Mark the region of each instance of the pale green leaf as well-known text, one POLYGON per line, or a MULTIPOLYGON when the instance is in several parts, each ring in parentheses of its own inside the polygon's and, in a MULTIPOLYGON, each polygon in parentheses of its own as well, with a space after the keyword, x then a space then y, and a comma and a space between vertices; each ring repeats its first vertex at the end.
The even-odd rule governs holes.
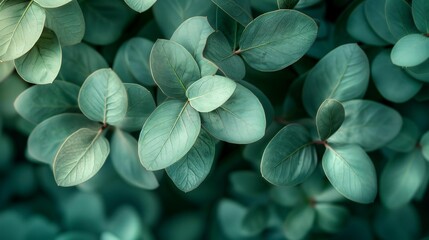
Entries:
POLYGON ((147 86, 155 86, 155 84, 151 74, 149 61, 150 57, 150 53, 152 49, 154 43, 151 41, 144 38, 136 38, 131 38, 131 39, 124 43, 125 44, 124 55, 125 61, 128 67, 129 71, 136 80, 141 83, 147 86))
POLYGON ((221 106, 212 112, 205 113, 201 113, 202 123, 205 129, 213 136, 220 140, 232 143, 241 144, 246 144, 254 142, 260 139, 264 136, 266 125, 265 113, 261 104, 256 96, 249 90, 239 84, 238 83, 235 91, 231 97, 221 106))
POLYGON ((236 88, 236 83, 232 80, 228 78, 221 76, 206 76, 191 84, 185 93, 189 101, 191 106, 200 112, 210 112, 214 110, 224 104, 231 96, 234 92, 236 88))
POLYGON ((125 0, 125 1, 129 7, 138 12, 141 13, 147 10, 155 4, 157 0, 125 0))
POLYGON ((199 186, 208 175, 212 167, 214 161, 215 153, 215 142, 213 138, 205 131, 201 130, 199 135, 196 141, 192 147, 186 155, 181 159, 177 162, 170 166, 166 168, 166 172, 175 185, 181 190, 185 192, 191 191, 199 186))
POLYGON ((416 148, 421 132, 418 126, 411 120, 407 118, 403 118, 403 123, 400 131, 396 137, 390 142, 386 145, 386 147, 395 151, 400 152, 409 152, 416 148))
POLYGON ((338 130, 344 121, 345 117, 345 111, 343 105, 339 102, 335 100, 331 99, 327 99, 322 103, 317 112, 316 119, 316 123, 318 134, 321 140, 326 140, 338 130))
POLYGON ((247 25, 240 38, 240 48, 238 51, 252 68, 261 71, 276 71, 284 68, 298 61, 309 49, 315 40, 317 35, 317 25, 313 19, 304 14, 294 10, 279 10, 263 14, 259 16, 247 25))
POLYGON ((9 61, 17 58, 23 55, 31 49, 37 41, 42 33, 46 17, 45 10, 35 3, 31 1, 29 2, 25 0, 4 0, 0 6, 0 61, 9 61))
POLYGON ((315 206, 317 217, 317 223, 320 228, 325 231, 330 233, 334 233, 342 230, 347 222, 347 219, 350 215, 348 209, 344 207, 331 204, 323 203, 317 203, 315 206))
POLYGON ((48 84, 53 82, 57 76, 60 70, 62 58, 62 52, 60 44, 57 37, 54 32, 46 28, 45 28, 41 36, 32 49, 14 61, 16 69, 18 73, 22 78, 28 82, 35 84, 48 84))
POLYGON ((5 62, 0 62, 0 83, 4 80, 12 73, 14 69, 14 65, 13 61, 9 61, 5 62))
POLYGON ((330 98, 342 102, 353 99, 363 97, 367 88, 369 80, 369 73, 370 69, 368 60, 365 54, 357 44, 345 44, 334 49, 319 61, 307 75, 304 85, 302 97, 305 109, 311 116, 315 116, 319 107, 323 101, 330 98))
POLYGON ((386 10, 385 8, 386 0, 379 0, 375 1, 364 1, 364 10, 366 18, 368 22, 371 27, 376 33, 379 36, 385 41, 391 44, 395 44, 395 38, 390 31, 387 24, 386 17, 386 10))
POLYGON ((393 64, 404 67, 413 67, 418 65, 426 61, 429 57, 429 38, 421 34, 410 34, 405 36, 398 40, 398 41, 394 46, 391 53, 391 59, 393 64))
POLYGON ((78 100, 79 106, 82 112, 91 120, 114 125, 122 121, 125 117, 127 112, 128 102, 127 92, 122 82, 116 74, 110 69, 100 69, 91 74, 85 81, 80 90, 78 100))
POLYGON ((192 83, 200 78, 200 71, 196 62, 190 53, 181 45, 171 40, 162 40, 160 39, 155 42, 150 55, 150 67, 154 80, 159 87, 167 96, 175 98, 185 98, 185 94, 186 90, 192 83))
POLYGON ((110 152, 108 140, 102 136, 102 130, 95 131, 85 128, 81 128, 66 139, 59 149, 54 159, 52 166, 56 183, 60 186, 73 186, 85 182, 96 174, 101 168, 110 152))
POLYGON ((184 102, 175 100, 165 102, 156 108, 154 112, 149 117, 145 123, 140 134, 139 141, 139 154, 140 160, 144 167, 149 170, 159 170, 167 167, 178 161, 187 154, 194 144, 199 134, 201 126, 201 121, 198 112, 191 107, 188 102, 184 102))
POLYGON ((356 145, 334 145, 326 147, 327 149, 323 156, 322 163, 323 169, 328 179, 337 190, 339 192, 347 198, 358 203, 370 203, 374 201, 377 193, 377 179, 374 166, 371 160, 362 148, 356 145))
POLYGON ((268 144, 263 153, 261 164, 261 172, 263 177, 272 184, 292 186, 304 182, 313 172, 317 165, 317 159, 316 150, 308 130, 302 126, 297 124, 290 124, 280 130, 268 144))
POLYGON ((232 18, 239 23, 244 26, 248 25, 253 19, 251 11, 250 1, 248 0, 212 0, 212 2, 225 12, 232 18))
MULTIPOLYGON (((77 0, 73 0, 68 3, 62 6, 57 8, 53 8, 45 9, 46 13, 46 19, 45 26, 55 32, 62 46, 74 45, 80 43, 84 36, 85 30, 85 22, 82 11, 77 0)), ((49 2, 53 2, 52 0, 49 2)))
POLYGON ((151 190, 156 189, 159 185, 158 181, 153 172, 146 170, 141 164, 138 155, 138 144, 136 139, 127 133, 117 129, 114 133, 111 140, 111 158, 115 169, 121 177, 131 184, 138 187, 151 190))
POLYGON ((57 8, 62 6, 72 1, 73 0, 54 0, 56 1, 50 0, 34 0, 34 2, 35 2, 41 6, 41 7, 46 8, 57 8))
POLYGON ((286 237, 291 240, 297 240, 304 239, 306 235, 308 235, 314 224, 316 217, 316 213, 314 209, 308 205, 303 206, 298 206, 293 209, 287 216, 285 221, 283 225, 283 232, 286 237))
POLYGON ((405 36, 406 35, 414 33, 419 33, 413 21, 412 11, 410 6, 406 0, 386 0, 385 6, 386 20, 390 31, 395 38, 396 41, 405 36))
POLYGON ((53 84, 45 85, 36 85, 29 88, 22 92, 16 99, 14 103, 15 108, 18 113, 27 120, 34 123, 39 123, 50 117, 66 112, 78 112, 79 110, 77 99, 79 91, 79 87, 71 83, 57 80, 53 84))

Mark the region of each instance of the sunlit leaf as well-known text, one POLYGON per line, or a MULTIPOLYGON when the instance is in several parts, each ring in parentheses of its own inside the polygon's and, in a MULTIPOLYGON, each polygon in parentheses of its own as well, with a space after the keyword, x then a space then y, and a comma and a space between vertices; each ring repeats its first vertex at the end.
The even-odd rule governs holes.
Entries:
POLYGON ((418 65, 426 61, 429 57, 429 38, 421 34, 410 34, 405 36, 398 40, 398 41, 394 46, 391 53, 391 59, 393 64, 404 67, 413 67, 418 65))

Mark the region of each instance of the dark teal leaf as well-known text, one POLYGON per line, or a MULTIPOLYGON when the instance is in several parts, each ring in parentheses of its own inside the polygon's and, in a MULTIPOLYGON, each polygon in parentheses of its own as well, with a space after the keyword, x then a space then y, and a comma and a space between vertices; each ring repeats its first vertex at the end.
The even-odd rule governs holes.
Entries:
POLYGON ((137 38, 132 38, 125 43, 125 50, 124 48, 125 54, 125 61, 128 67, 129 71, 136 80, 141 83, 147 86, 155 86, 155 84, 150 71, 150 66, 149 61, 150 57, 150 53, 154 43, 151 41, 144 38, 139 38, 135 37, 137 38))
POLYGON ((85 128, 81 128, 68 137, 66 139, 58 150, 54 159, 52 166, 56 183, 60 186, 73 186, 85 182, 96 174, 101 168, 110 152, 109 142, 102 134, 101 130, 96 131, 85 128))
POLYGON ((279 187, 275 186, 270 189, 269 198, 275 203, 281 205, 279 206, 291 207, 295 206, 302 202, 304 202, 307 197, 301 189, 302 188, 294 187, 287 187, 283 186, 279 187))
POLYGON ((71 83, 57 80, 53 84, 45 85, 36 85, 29 88, 22 92, 16 99, 14 103, 15 108, 18 113, 27 120, 37 124, 53 116, 66 112, 78 112, 79 110, 77 100, 79 92, 79 87, 71 83))
POLYGON ((124 83, 136 83, 137 81, 135 77, 132 73, 130 67, 126 58, 126 50, 128 43, 128 42, 123 43, 116 52, 113 62, 113 69, 114 71, 124 83))
POLYGON ((277 0, 277 4, 279 9, 292 9, 298 4, 299 0, 277 0))
POLYGON ((201 121, 198 112, 191 107, 188 102, 184 102, 176 100, 171 100, 165 102, 156 108, 154 112, 150 116, 145 123, 140 134, 139 141, 139 154, 140 160, 144 167, 151 171, 163 169, 173 164, 178 161, 187 154, 194 144, 199 134, 201 127, 201 121))
POLYGON ((356 145, 334 145, 326 147, 327 149, 323 156, 322 163, 323 169, 328 179, 335 188, 343 195, 350 200, 360 203, 370 203, 374 201, 377 193, 377 180, 374 166, 371 160, 362 148, 356 145))
POLYGON ((126 116, 128 105, 128 101, 127 92, 122 82, 116 74, 110 69, 100 69, 91 74, 85 81, 80 90, 78 99, 79 107, 84 114, 90 119, 94 121, 101 122, 105 124, 110 124, 114 125, 120 123, 126 116))
POLYGON ((152 5, 156 3, 157 0, 125 0, 125 2, 129 7, 138 12, 141 13, 149 9, 152 5))
POLYGON ((412 67, 405 68, 405 71, 414 78, 424 82, 429 82, 429 59, 424 62, 416 66, 412 67))
POLYGON ((256 167, 260 167, 260 165, 263 153, 267 145, 275 135, 277 132, 283 128, 283 125, 278 124, 280 123, 273 122, 272 124, 267 127, 264 137, 254 143, 248 144, 244 147, 243 153, 243 157, 247 160, 253 163, 256 167))
POLYGON ((122 178, 133 185, 141 188, 150 190, 155 189, 159 186, 157 179, 153 172, 146 170, 141 164, 138 155, 138 144, 136 139, 129 134, 118 129, 114 133, 111 140, 111 158, 115 169, 122 178))
POLYGON ((360 98, 365 94, 369 80, 369 63, 367 57, 360 47, 356 44, 347 44, 338 47, 322 58, 308 74, 304 84, 302 97, 305 109, 311 116, 315 116, 319 107, 323 101, 330 98, 343 102, 353 99, 360 98))
POLYGON ((391 53, 391 59, 393 64, 404 67, 413 67, 418 65, 426 61, 429 57, 429 37, 425 36, 421 34, 409 34, 399 39, 397 43, 394 46, 391 53))
POLYGON ((421 150, 424 157, 428 162, 429 160, 429 131, 425 133, 424 133, 419 142, 420 147, 421 145, 421 150))
POLYGON ((308 50, 316 39, 317 33, 317 26, 314 20, 306 15, 294 10, 278 10, 268 13, 262 14, 247 25, 240 38, 240 48, 237 52, 241 55, 252 68, 261 71, 276 71, 284 68, 298 61, 308 50), (270 26, 269 28, 264 26, 270 26))
POLYGON ((283 225, 283 230, 284 234, 288 239, 295 240, 304 239, 306 235, 308 235, 314 224, 316 218, 316 214, 315 209, 308 205, 303 206, 298 206, 293 209, 287 216, 285 221, 283 225))
POLYGON ((413 21, 412 11, 410 6, 406 0, 386 0, 385 6, 386 18, 387 24, 390 31, 395 38, 396 41, 405 36, 406 35, 414 33, 419 33, 413 21))
POLYGON ((387 24, 386 17, 386 11, 385 7, 386 3, 386 0, 379 0, 375 1, 365 1, 364 4, 364 10, 366 18, 369 24, 379 37, 380 37, 385 41, 391 44, 394 44, 396 39, 395 38, 390 31, 387 24))
POLYGON ((270 214, 267 207, 263 206, 255 206, 257 207, 250 208, 247 212, 243 219, 242 226, 246 236, 256 236, 261 233, 267 228, 269 220, 270 214))
POLYGON ((254 85, 244 80, 241 80, 236 82, 240 84, 248 89, 258 98, 262 105, 264 109, 267 125, 271 124, 274 119, 275 115, 275 111, 270 99, 265 95, 266 94, 254 85))
POLYGON ((250 1, 248 0, 212 0, 212 2, 225 12, 232 18, 239 23, 244 26, 247 26, 253 19, 251 11, 250 1))
POLYGON ((316 150, 313 144, 313 142, 307 129, 300 125, 296 124, 290 124, 278 132, 266 147, 262 157, 261 168, 262 176, 268 181, 276 185, 285 185, 292 186, 303 182, 312 174, 317 165, 317 159, 316 150))
POLYGON ((212 167, 214 161, 215 155, 215 141, 208 133, 201 129, 199 136, 192 147, 186 155, 177 162, 170 166, 166 168, 166 172, 175 185, 181 190, 185 192, 191 191, 199 186, 208 175, 212 167))
POLYGON ((384 240, 410 240, 419 239, 420 234, 421 230, 421 222, 419 216, 419 214, 413 205, 409 204, 397 209, 390 210, 383 208, 379 208, 375 215, 374 226, 375 232, 379 239, 384 240))
POLYGON ((41 216, 36 215, 31 218, 30 218, 26 224, 26 235, 25 239, 34 239, 38 240, 45 239, 54 239, 58 234, 60 230, 59 226, 55 224, 48 221, 48 220, 41 216))
POLYGON ((222 199, 219 203, 217 209, 217 219, 222 230, 225 235, 226 236, 232 239, 237 239, 242 238, 245 233, 242 224, 247 212, 246 208, 238 203, 228 199, 222 199))
POLYGON ((322 103, 317 112, 316 119, 316 124, 319 136, 321 140, 326 140, 338 130, 344 121, 345 117, 345 111, 343 105, 339 102, 333 99, 327 99, 322 103))
POLYGON ((416 193, 423 182, 426 174, 426 162, 421 152, 417 149, 411 152, 399 154, 389 161, 381 173, 380 186, 380 197, 382 204, 388 208, 395 208, 402 207, 410 201, 416 193))
POLYGON ((66 232, 62 233, 55 238, 55 240, 95 240, 99 239, 94 235, 89 233, 74 231, 69 231, 71 232, 66 232))
POLYGON ((192 212, 189 211, 177 214, 176 214, 171 217, 161 225, 160 229, 159 240, 195 240, 204 239, 207 227, 206 216, 198 212, 192 212))
POLYGON ((171 40, 162 40, 160 39, 155 42, 150 55, 150 66, 153 78, 156 83, 163 92, 165 94, 170 97, 177 98, 186 98, 185 94, 186 90, 194 81, 198 80, 201 76, 199 68, 196 62, 190 53, 181 45, 171 40))
POLYGON ((315 206, 317 217, 317 223, 319 227, 323 230, 327 232, 332 233, 338 232, 343 229, 346 223, 347 223, 347 219, 350 215, 348 209, 344 207, 326 203, 317 203, 315 206))
POLYGON ((2 239, 15 240, 20 240, 24 239, 25 235, 25 231, 18 231, 18 229, 21 229, 25 227, 25 221, 23 217, 18 212, 11 210, 7 210, 9 211, 2 211, 0 214, 0 238, 2 239))
POLYGON ((407 118, 403 118, 403 122, 402 127, 400 131, 396 137, 390 142, 386 145, 386 147, 395 151, 400 152, 409 152, 416 148, 418 143, 421 132, 418 126, 411 120, 407 118))
POLYGON ((429 18, 427 14, 429 11, 429 2, 424 0, 413 0, 412 3, 412 14, 414 22, 418 30, 423 33, 429 33, 429 18))
POLYGON ((268 185, 260 175, 259 173, 253 171, 243 170, 240 171, 235 171, 229 175, 229 179, 231 186, 232 190, 236 193, 245 196, 255 196, 260 195, 267 191, 268 185))
POLYGON ((230 44, 230 45, 233 51, 234 50, 238 49, 238 45, 241 34, 245 27, 241 25, 227 14, 223 11, 217 7, 216 10, 216 21, 215 30, 223 33, 223 34, 226 38, 230 44))
POLYGON ((402 126, 402 118, 399 113, 395 110, 379 103, 367 100, 352 100, 343 103, 345 110, 345 121, 337 132, 328 139, 329 142, 354 144, 357 144, 367 151, 371 151, 379 148, 390 142, 399 133, 402 126))

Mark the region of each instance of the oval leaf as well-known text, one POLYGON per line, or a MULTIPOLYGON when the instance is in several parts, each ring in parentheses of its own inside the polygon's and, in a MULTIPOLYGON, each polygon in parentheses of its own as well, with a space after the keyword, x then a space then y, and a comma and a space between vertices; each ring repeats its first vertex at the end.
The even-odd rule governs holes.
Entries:
POLYGON ((140 134, 139 143, 139 154, 140 160, 144 167, 151 171, 163 169, 178 161, 187 154, 194 144, 199 134, 201 127, 201 121, 198 112, 191 107, 189 103, 176 100, 172 100, 164 103, 157 107, 147 120, 144 125, 140 134))
POLYGON ((279 9, 292 9, 298 4, 299 0, 277 0, 277 4, 279 9))
POLYGON ((23 55, 31 49, 37 41, 41 35, 43 30, 46 17, 44 9, 32 1, 29 2, 25 0, 3 0, 0 5, 0 61, 7 61, 15 59, 23 55))
POLYGON ((215 141, 208 133, 203 130, 201 130, 200 134, 192 147, 186 155, 181 159, 177 162, 170 166, 166 168, 166 172, 175 185, 181 190, 185 192, 188 192, 198 187, 208 175, 212 167, 214 161, 215 153, 215 141))
POLYGON ((290 124, 279 131, 269 143, 265 149, 262 157, 261 166, 261 172, 263 177, 272 184, 279 185, 293 186, 303 182, 312 174, 317 165, 317 159, 316 150, 308 130, 302 126, 297 124, 290 124))
POLYGON ((356 145, 346 145, 342 146, 338 145, 339 146, 329 146, 323 156, 322 163, 323 169, 328 179, 335 188, 339 192, 347 198, 358 203, 370 203, 374 201, 377 193, 377 180, 374 166, 371 160, 362 148, 356 145))
POLYGON ((367 21, 371 27, 377 34, 379 36, 385 41, 389 43, 394 44, 396 39, 395 38, 390 31, 386 20, 386 10, 385 8, 386 0, 379 0, 375 1, 365 1, 364 4, 364 9, 367 21))
POLYGON ((416 148, 421 132, 419 128, 412 120, 405 118, 403 118, 403 123, 400 131, 396 137, 390 142, 385 146, 388 148, 398 152, 409 152, 416 148))
POLYGON ((304 14, 294 10, 278 10, 260 15, 247 26, 243 32, 240 41, 240 48, 238 51, 252 68, 261 71, 276 71, 284 68, 292 64, 301 58, 309 49, 315 40, 317 35, 317 25, 313 19, 304 14))
POLYGON ((138 155, 138 144, 136 139, 127 133, 117 129, 114 133, 111 140, 111 157, 113 165, 118 174, 129 183, 135 186, 145 189, 156 189, 159 185, 154 173, 147 170, 141 165, 138 155))
POLYGON ((405 68, 405 70, 408 74, 414 78, 424 82, 429 82, 429 59, 424 62, 414 67, 411 67, 405 68))
POLYGON ((15 59, 15 66, 18 73, 22 78, 28 82, 36 84, 48 84, 53 82, 57 76, 60 70, 62 57, 62 52, 60 44, 57 37, 54 32, 46 28, 45 29, 39 39, 31 50, 19 58, 15 59))
POLYGON ((367 88, 369 80, 369 63, 366 55, 357 44, 345 44, 334 49, 319 61, 313 69, 309 72, 305 81, 302 95, 305 108, 310 115, 315 116, 318 108, 324 100, 331 98, 342 102, 353 99, 363 97, 367 88))
POLYGON ((124 55, 125 61, 128 67, 129 71, 137 81, 147 86, 155 86, 155 83, 153 79, 151 74, 149 61, 150 57, 150 53, 152 49, 154 43, 152 41, 142 38, 134 37, 136 38, 132 38, 125 43, 124 55))
POLYGON ((345 117, 345 111, 343 105, 339 102, 335 100, 331 99, 327 99, 322 103, 317 112, 316 119, 316 124, 318 133, 321 140, 326 140, 338 130, 344 121, 345 117))
POLYGON ((200 71, 198 66, 191 54, 182 46, 175 42, 168 40, 162 40, 160 39, 155 42, 150 55, 150 67, 154 80, 161 90, 168 96, 175 98, 184 98, 187 87, 200 78, 200 71))
POLYGON ((339 206, 327 203, 317 203, 315 208, 317 215, 317 222, 320 228, 329 233, 334 233, 344 229, 346 222, 347 224, 347 219, 350 215, 348 209, 342 206, 339 206))
POLYGON ((45 8, 57 8, 62 6, 70 2, 72 0, 54 0, 56 1, 48 0, 33 0, 37 3, 42 7, 45 8))
POLYGON ((404 67, 411 67, 416 66, 422 63, 429 58, 429 38, 421 34, 409 34, 400 39, 394 46, 391 53, 391 59, 393 64, 404 67))
POLYGON ((236 83, 232 80, 225 77, 219 76, 206 76, 197 81, 190 85, 186 92, 186 96, 187 96, 191 106, 200 112, 210 112, 221 106, 223 104, 229 99, 234 92, 236 88, 236 83))
POLYGON ((284 230, 283 231, 285 236, 289 239, 303 239, 309 233, 313 226, 316 218, 316 213, 314 209, 308 205, 303 206, 299 206, 294 208, 287 216, 283 226, 284 230))
POLYGON ((152 5, 156 3, 156 0, 125 0, 125 2, 129 7, 138 12, 141 13, 149 9, 152 5))
POLYGON ((66 139, 59 149, 53 162, 53 170, 56 183, 60 186, 73 186, 84 182, 91 178, 100 170, 106 159, 109 153, 109 144, 106 138, 102 136, 101 137, 102 131, 94 131, 86 128, 82 128, 71 135, 66 139))
POLYGON ((264 136, 266 125, 265 113, 263 108, 257 97, 249 90, 238 83, 235 91, 231 97, 221 106, 212 112, 206 113, 201 113, 204 128, 213 136, 223 141, 239 144, 246 144, 254 142, 260 139, 264 136))
POLYGON ((410 6, 406 0, 386 0, 385 6, 386 18, 387 24, 390 31, 395 38, 396 41, 405 36, 412 33, 417 33, 418 31, 413 21, 412 11, 410 6))
POLYGON ((91 74, 85 81, 80 90, 78 100, 79 106, 83 113, 91 120, 114 125, 124 119, 127 113, 128 101, 126 90, 122 82, 116 74, 110 69, 100 69, 91 74))
POLYGON ((239 23, 244 26, 248 25, 253 19, 251 11, 250 1, 248 0, 212 0, 213 4, 214 3, 221 9, 225 12, 232 18, 239 23))
POLYGON ((418 30, 423 33, 429 33, 429 17, 427 13, 429 12, 429 2, 425 0, 413 0, 412 3, 412 14, 414 21, 415 24, 418 30))

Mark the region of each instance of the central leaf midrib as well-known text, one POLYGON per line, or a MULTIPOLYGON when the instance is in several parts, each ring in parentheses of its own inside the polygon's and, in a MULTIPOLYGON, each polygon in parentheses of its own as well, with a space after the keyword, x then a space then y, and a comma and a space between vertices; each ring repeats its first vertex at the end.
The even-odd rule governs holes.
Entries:
MULTIPOLYGON (((20 17, 13 30, 11 36, 7 42, 7 49, 9 49, 11 43, 13 38, 15 37, 15 34, 18 28, 22 22, 26 14, 29 10, 31 6, 32 5, 34 0, 31 0, 28 4, 20 17)), ((6 55, 8 51, 6 51, 5 53, 6 55)))

